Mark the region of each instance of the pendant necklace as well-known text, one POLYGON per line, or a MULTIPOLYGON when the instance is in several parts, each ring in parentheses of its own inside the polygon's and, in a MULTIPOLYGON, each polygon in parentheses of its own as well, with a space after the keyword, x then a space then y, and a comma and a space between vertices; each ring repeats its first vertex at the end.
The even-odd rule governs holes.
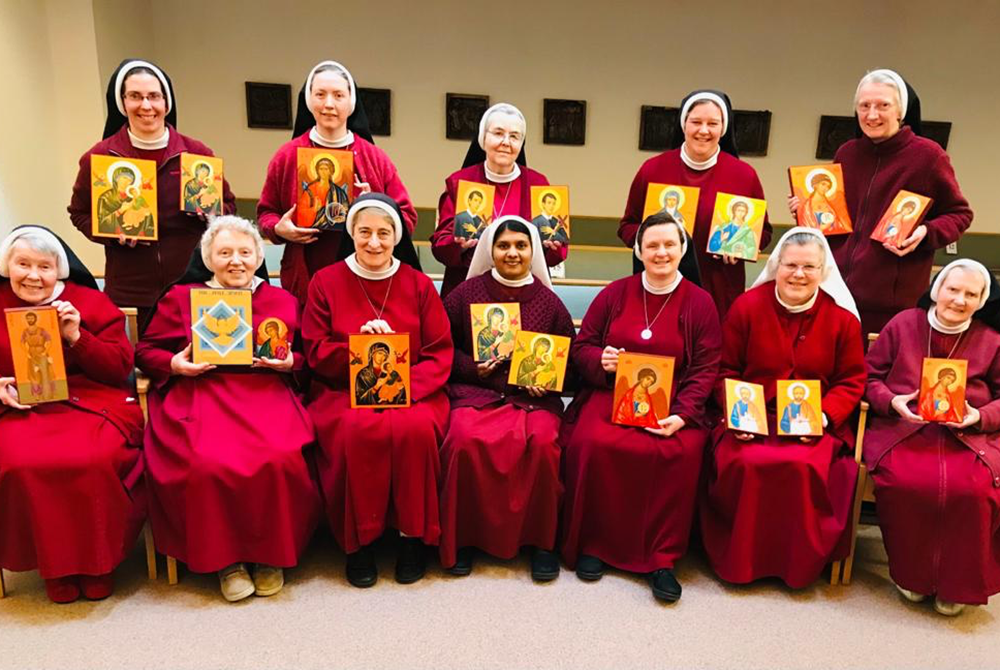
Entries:
MULTIPOLYGON (((958 337, 950 352, 946 357, 946 359, 950 359, 957 349, 966 331, 963 331, 958 337)), ((930 358, 932 357, 931 352, 931 340, 933 329, 934 328, 930 329, 928 334, 927 353, 927 357, 930 358)))
POLYGON ((504 210, 508 197, 512 188, 512 182, 510 182, 504 196, 500 209, 498 214, 494 200, 494 207, 493 212, 494 216, 494 220, 496 220, 504 210))
POLYGON ((390 276, 386 293, 380 309, 376 310, 364 286, 359 277, 355 276, 377 320, 382 320, 382 315, 386 307, 391 289, 393 279, 395 275, 390 276))
POLYGON ((643 340, 648 340, 652 338, 652 332, 651 327, 659 317, 674 295, 675 291, 672 291, 662 305, 654 317, 652 321, 649 320, 647 306, 647 291, 643 286, 643 298, 644 316, 646 324, 646 328, 641 331, 640 335, 643 340))

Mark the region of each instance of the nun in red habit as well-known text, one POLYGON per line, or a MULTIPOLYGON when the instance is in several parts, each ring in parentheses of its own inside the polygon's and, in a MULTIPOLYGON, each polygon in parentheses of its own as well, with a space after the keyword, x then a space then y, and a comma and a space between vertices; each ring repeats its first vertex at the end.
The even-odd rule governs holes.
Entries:
MULTIPOLYGON (((524 149, 527 122, 520 110, 508 103, 500 103, 488 108, 480 122, 478 137, 472 141, 462 168, 445 179, 445 190, 439 199, 437 228, 431 236, 432 252, 435 258, 446 266, 441 291, 442 299, 465 279, 477 240, 466 240, 455 237, 455 220, 465 207, 465 203, 455 203, 459 180, 492 185, 496 188, 492 212, 484 213, 488 220, 495 220, 510 214, 531 221, 531 187, 549 185, 548 179, 539 172, 527 167, 524 149)), ((566 259, 568 252, 568 243, 557 241, 544 241, 544 260, 548 266, 557 265, 566 259)))
POLYGON ((391 526, 402 534, 394 577, 398 583, 412 583, 422 578, 425 571, 425 545, 438 545, 440 535, 438 487, 440 466, 439 448, 448 424, 449 404, 445 389, 453 360, 453 347, 447 315, 431 280, 421 272, 398 205, 384 194, 368 194, 355 200, 347 216, 346 231, 354 243, 354 252, 344 260, 317 272, 311 283, 302 327, 309 365, 314 374, 308 408, 317 426, 320 448, 317 459, 327 516, 335 537, 347 555, 346 576, 356 587, 371 587, 378 579, 372 544, 391 526), (386 409, 350 408, 348 335, 355 334, 408 333, 410 345, 411 407, 386 409))
MULTIPOLYGON (((730 305, 746 289, 744 261, 729 256, 710 254, 707 250, 716 196, 720 192, 763 199, 764 192, 756 171, 748 164, 738 158, 732 108, 728 96, 719 91, 699 90, 691 93, 682 100, 680 118, 683 140, 680 145, 646 161, 635 175, 618 231, 619 236, 628 247, 634 244, 642 218, 649 183, 663 183, 700 188, 692 242, 696 254, 701 286, 709 292, 718 309, 720 316, 724 316, 730 305)), ((764 249, 770 242, 772 230, 766 214, 759 246, 764 249)))
POLYGON ((144 454, 151 496, 150 519, 157 549, 184 562, 194 572, 219 572, 221 592, 228 601, 276 594, 284 584, 283 568, 295 567, 319 520, 320 497, 306 455, 315 441, 313 425, 299 397, 293 374, 304 365, 303 353, 298 353, 299 311, 294 296, 268 283, 263 265, 263 241, 251 222, 231 215, 213 219, 184 276, 160 298, 137 347, 137 363, 152 380, 144 454), (191 291, 202 287, 251 290, 253 343, 268 345, 248 368, 193 363, 191 291))
POLYGON ((1000 332, 1000 290, 993 275, 977 261, 965 259, 952 262, 935 277, 929 296, 924 296, 918 307, 901 312, 889 322, 868 352, 868 378, 866 396, 873 409, 863 446, 863 456, 875 483, 876 508, 889 561, 890 576, 904 596, 915 603, 935 595, 935 610, 944 615, 958 615, 965 605, 985 605, 990 596, 1000 592, 1000 332), (916 412, 924 357, 964 360, 969 364, 962 421, 926 423, 916 412))
MULTIPOLYGON (((862 336, 879 331, 896 314, 915 305, 928 286, 935 251, 959 239, 972 222, 973 213, 961 191, 948 155, 937 143, 922 136, 920 102, 914 90, 894 70, 880 69, 868 73, 860 81, 855 94, 855 111, 859 126, 858 137, 842 144, 833 160, 843 166, 844 191, 853 227, 852 234, 831 236, 829 242, 845 281, 857 302, 862 324, 862 336), (922 223, 899 245, 871 240, 871 235, 898 192, 905 189, 934 199, 922 223)), ((789 201, 793 216, 801 203, 792 196, 789 201)))
POLYGON ((327 60, 319 63, 309 72, 299 96, 293 139, 281 146, 271 159, 257 208, 258 223, 264 236, 274 243, 286 245, 281 262, 281 284, 304 304, 311 277, 321 269, 340 260, 340 247, 351 242, 344 239, 344 221, 333 217, 332 229, 299 227, 296 211, 299 194, 297 167, 297 148, 325 148, 353 152, 355 183, 347 186, 356 195, 370 192, 386 194, 398 203, 408 232, 412 234, 417 222, 417 214, 395 165, 383 150, 375 146, 363 105, 357 96, 356 82, 350 72, 340 63, 327 60))
POLYGON ((853 453, 853 431, 848 421, 860 402, 865 382, 865 363, 856 308, 821 232, 815 229, 795 227, 783 236, 752 288, 734 302, 723 323, 723 354, 714 396, 719 407, 725 408, 725 378, 763 385, 767 412, 768 437, 727 430, 725 413, 716 419, 707 469, 707 488, 700 509, 702 540, 714 572, 727 582, 746 583, 765 577, 778 577, 793 589, 810 585, 830 561, 844 557, 857 471, 853 453), (820 380, 823 435, 816 437, 777 436, 777 380, 820 380))
MULTIPOLYGON (((140 321, 144 321, 157 296, 181 275, 206 226, 205 214, 184 212, 181 201, 180 154, 184 152, 212 156, 212 151, 206 145, 177 131, 177 103, 171 81, 164 71, 152 63, 144 60, 126 59, 111 76, 107 90, 107 117, 102 141, 90 148, 80 159, 79 170, 68 209, 73 224, 88 238, 105 246, 105 291, 116 305, 139 307, 140 321), (124 233, 118 239, 93 236, 91 155, 107 155, 156 161, 158 240, 153 242, 126 241, 124 233)), ((98 222, 100 230, 121 229, 121 212, 107 211, 107 216, 98 222)), ((236 211, 235 197, 224 179, 222 183, 223 213, 232 214, 236 211)), ((111 203, 125 205, 123 194, 108 199, 111 203)))
MULTIPOLYGON (((125 317, 108 297, 98 291, 95 280, 77 258, 53 233, 39 226, 21 226, 10 233, 0 245, 0 310, 37 307, 55 307, 59 321, 59 334, 24 331, 17 342, 12 341, 6 319, 0 320, 0 568, 15 571, 39 570, 51 601, 68 604, 82 595, 92 601, 110 596, 113 590, 112 572, 133 546, 146 514, 140 450, 144 417, 128 381, 133 368, 133 353, 125 329, 125 317), (11 345, 21 352, 28 347, 50 352, 60 346, 65 360, 69 400, 32 405, 18 396, 11 345)), ((40 392, 50 391, 45 377, 40 378, 40 392)))
POLYGON ((452 406, 448 432, 441 449, 441 564, 452 574, 462 576, 471 573, 476 548, 506 560, 515 557, 522 546, 533 547, 531 574, 537 581, 555 580, 560 570, 555 548, 561 487, 559 476, 561 451, 557 441, 564 407, 560 394, 535 387, 509 386, 509 352, 502 349, 504 331, 513 328, 574 338, 575 330, 571 316, 552 289, 537 228, 520 217, 506 215, 486 228, 474 253, 467 278, 444 300, 456 349, 448 390, 452 406), (487 304, 485 328, 472 328, 470 310, 472 304, 487 304), (520 307, 519 323, 512 324, 499 303, 517 303, 520 307), (474 355, 480 349, 486 359, 477 363, 474 355))
POLYGON ((568 410, 559 440, 564 447, 564 499, 561 550, 564 558, 583 580, 600 580, 606 563, 622 570, 649 575, 654 596, 672 602, 681 596, 681 587, 672 573, 675 562, 686 552, 694 510, 703 452, 710 433, 704 407, 717 377, 721 336, 718 315, 707 292, 686 280, 677 269, 688 242, 681 226, 665 213, 650 216, 637 231, 634 250, 646 269, 641 273, 614 282, 599 293, 589 308, 571 352, 571 360, 581 376, 583 387, 568 410), (672 356, 676 359, 668 417, 658 420, 659 428, 641 428, 612 424, 613 398, 618 357, 622 351, 672 356))

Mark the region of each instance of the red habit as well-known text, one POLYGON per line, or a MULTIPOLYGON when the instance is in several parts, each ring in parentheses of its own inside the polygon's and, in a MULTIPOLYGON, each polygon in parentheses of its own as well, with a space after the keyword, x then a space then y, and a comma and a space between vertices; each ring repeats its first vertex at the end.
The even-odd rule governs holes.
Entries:
POLYGON ((328 519, 337 541, 350 554, 378 539, 388 524, 406 535, 421 538, 425 544, 437 544, 440 534, 438 497, 439 447, 448 423, 449 405, 444 388, 452 366, 453 349, 447 316, 430 278, 403 263, 392 278, 373 282, 355 275, 343 261, 319 271, 311 281, 303 324, 303 334, 310 368, 315 372, 308 407, 318 430, 320 448, 317 461, 328 519), (395 332, 410 334, 412 407, 401 409, 350 409, 349 389, 348 334, 358 333, 362 325, 378 316, 372 305, 379 309, 385 303, 381 316, 395 332))
POLYGON ((704 503, 700 507, 703 543, 713 568, 722 579, 737 584, 775 575, 794 588, 803 588, 815 580, 828 562, 847 547, 840 544, 848 524, 858 468, 852 456, 853 434, 847 421, 861 400, 865 379, 865 366, 858 319, 821 290, 812 309, 793 315, 777 302, 773 280, 747 292, 732 305, 723 327, 723 357, 715 392, 718 405, 725 408, 725 377, 760 384, 764 387, 768 414, 769 436, 742 442, 725 426, 725 417, 719 417, 713 432, 714 449, 710 458, 704 503), (777 437, 776 414, 776 382, 780 379, 819 379, 822 391, 822 409, 830 421, 822 436, 804 444, 798 437, 777 437))
POLYGON ((649 314, 656 314, 667 299, 671 300, 652 326, 652 340, 641 340, 640 333, 645 327, 641 274, 618 280, 601 291, 591 304, 571 353, 571 361, 582 376, 584 387, 569 409, 559 438, 564 447, 565 497, 562 528, 562 554, 568 565, 574 567, 580 554, 592 555, 619 569, 643 574, 670 567, 686 552, 693 517, 702 455, 709 433, 703 410, 717 376, 721 336, 718 318, 709 294, 684 279, 670 296, 646 294, 649 314), (605 372, 599 360, 605 345, 620 347, 626 351, 675 356, 676 360, 670 412, 685 418, 686 426, 667 439, 640 428, 611 424, 614 376, 605 372))
MULTIPOLYGON (((155 384, 149 395, 149 417, 144 451, 151 494, 150 517, 157 549, 185 562, 193 572, 213 572, 237 562, 255 562, 282 568, 295 566, 319 519, 320 500, 304 452, 315 440, 313 426, 292 385, 291 374, 267 370, 220 368, 196 377, 170 375, 170 359, 190 342, 191 324, 190 290, 202 284, 177 285, 161 299, 137 349, 137 362, 155 384)), ((298 304, 292 294, 263 282, 254 292, 251 303, 255 339, 259 324, 272 316, 286 323, 293 347, 298 328, 298 304)), ((295 354, 297 368, 302 366, 302 354, 295 354)))
MULTIPOLYGON (((732 302, 745 291, 745 269, 742 261, 726 266, 721 258, 717 260, 706 251, 717 192, 721 192, 763 199, 764 192, 756 172, 750 165, 724 152, 720 152, 716 166, 704 171, 693 170, 682 162, 679 148, 661 154, 646 161, 637 172, 631 185, 625 210, 620 223, 618 234, 628 247, 632 247, 642 220, 648 183, 665 183, 700 188, 693 238, 702 285, 711 295, 718 309, 720 316, 724 316, 732 302)), ((766 215, 759 244, 761 250, 769 244, 773 231, 766 215)))
MULTIPOLYGON (((66 362, 70 400, 43 404, 22 412, 0 404, 0 567, 14 571, 38 570, 43 578, 49 579, 78 574, 101 575, 112 572, 134 545, 145 516, 145 495, 142 479, 141 445, 143 416, 127 380, 133 368, 132 349, 126 334, 124 316, 103 293, 68 282, 58 299, 71 302, 81 314, 81 337, 73 347, 62 344, 66 362)), ((0 321, 0 377, 14 376, 6 319, 0 321)), ((30 306, 15 296, 8 281, 0 285, 0 309, 30 306)))

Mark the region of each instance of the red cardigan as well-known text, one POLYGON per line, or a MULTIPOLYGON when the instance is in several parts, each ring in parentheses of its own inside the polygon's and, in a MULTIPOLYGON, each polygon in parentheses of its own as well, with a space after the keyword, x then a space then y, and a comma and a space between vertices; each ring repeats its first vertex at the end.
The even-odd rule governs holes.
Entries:
MULTIPOLYGON (((157 203, 159 240, 148 245, 124 246, 113 238, 92 238, 92 209, 90 156, 94 154, 119 156, 136 159, 148 157, 151 152, 138 150, 130 143, 127 124, 115 134, 91 147, 80 159, 78 173, 68 210, 73 224, 89 239, 105 246, 105 291, 115 304, 122 306, 150 307, 165 287, 182 275, 206 227, 206 223, 194 213, 181 212, 180 197, 181 180, 180 153, 186 152, 210 156, 215 155, 207 146, 168 127, 170 132, 168 144, 157 161, 157 203)), ((230 215, 236 212, 235 198, 227 181, 223 180, 223 212, 230 215)))
MULTIPOLYGON (((289 242, 275 234, 275 228, 281 217, 297 202, 296 173, 297 149, 301 147, 319 147, 309 139, 309 133, 305 133, 281 146, 271 159, 257 208, 258 224, 263 235, 276 244, 284 244, 285 248, 281 263, 281 286, 298 298, 300 304, 304 305, 311 276, 316 270, 336 262, 336 255, 340 247, 342 233, 338 231, 324 231, 317 242, 311 243, 309 265, 306 256, 306 245, 289 242)), ((394 199, 401 209, 404 223, 412 235, 417 222, 416 211, 395 166, 385 152, 356 134, 354 142, 347 148, 354 153, 354 168, 358 181, 369 183, 372 192, 383 193, 394 199)))

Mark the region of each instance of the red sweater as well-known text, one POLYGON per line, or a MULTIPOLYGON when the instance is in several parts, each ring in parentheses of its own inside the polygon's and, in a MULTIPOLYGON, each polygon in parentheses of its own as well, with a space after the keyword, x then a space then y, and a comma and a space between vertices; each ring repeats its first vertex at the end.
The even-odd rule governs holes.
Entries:
MULTIPOLYGON (((304 306, 311 276, 320 269, 336 262, 342 239, 342 233, 338 231, 323 231, 316 242, 306 245, 289 242, 275 234, 275 227, 283 214, 296 204, 297 195, 296 180, 297 148, 302 147, 320 147, 309 140, 309 133, 305 133, 281 146, 271 159, 257 208, 258 224, 263 235, 276 244, 286 244, 281 263, 281 286, 291 292, 304 306)), ((385 152, 360 136, 355 135, 355 142, 344 149, 354 152, 354 170, 358 181, 369 184, 372 192, 383 193, 394 199, 401 209, 404 223, 412 235, 417 221, 416 211, 395 166, 385 152)))
MULTIPOLYGON (((679 148, 658 155, 647 160, 636 174, 631 185, 624 213, 620 222, 618 235, 628 247, 632 247, 642 220, 648 183, 661 183, 695 187, 700 188, 693 238, 703 287, 709 292, 719 311, 720 316, 724 316, 730 305, 745 290, 745 271, 743 262, 726 266, 721 259, 716 260, 706 251, 717 192, 721 192, 761 199, 765 197, 758 175, 750 165, 724 152, 720 152, 717 163, 713 168, 703 171, 692 170, 682 162, 679 148)), ((765 213, 760 245, 761 250, 769 244, 772 234, 772 228, 765 213)))
MULTIPOLYGON (((73 224, 89 239, 106 247, 105 291, 115 304, 122 306, 150 307, 165 287, 182 275, 206 227, 206 223, 195 214, 180 211, 180 153, 185 152, 210 156, 215 155, 207 146, 168 127, 170 132, 168 144, 164 150, 155 152, 139 150, 131 145, 126 124, 119 132, 93 146, 80 159, 79 170, 68 209, 73 224), (157 164, 158 241, 147 245, 137 244, 134 248, 120 244, 114 238, 92 238, 92 210, 90 158, 91 154, 119 156, 136 159, 155 159, 157 164)), ((227 181, 223 181, 223 212, 230 215, 236 212, 235 198, 227 181)))
POLYGON ((853 234, 828 238, 839 268, 861 311, 893 314, 914 306, 928 285, 935 250, 957 240, 971 224, 973 213, 961 192, 948 156, 935 142, 915 135, 908 126, 889 139, 877 145, 866 137, 848 141, 837 151, 834 161, 843 167, 847 205, 854 227, 853 234), (885 250, 880 243, 870 239, 871 233, 901 188, 935 199, 923 222, 928 232, 918 249, 903 258, 885 250))
MULTIPOLYGON (((438 224, 431 236, 432 252, 435 258, 446 266, 441 291, 442 299, 466 278, 474 249, 463 250, 454 241, 455 202, 459 180, 487 184, 484 162, 453 172, 446 180, 446 187, 439 200, 438 211, 438 224)), ((501 202, 494 203, 499 215, 517 215, 531 222, 531 200, 530 187, 548 185, 548 180, 543 174, 521 165, 521 176, 510 184, 510 188, 519 188, 519 197, 516 202, 507 202, 501 211, 501 202)), ((545 249, 546 264, 553 267, 567 258, 569 245, 563 245, 559 250, 545 249)), ((498 185, 498 192, 505 192, 507 185, 498 185)))

